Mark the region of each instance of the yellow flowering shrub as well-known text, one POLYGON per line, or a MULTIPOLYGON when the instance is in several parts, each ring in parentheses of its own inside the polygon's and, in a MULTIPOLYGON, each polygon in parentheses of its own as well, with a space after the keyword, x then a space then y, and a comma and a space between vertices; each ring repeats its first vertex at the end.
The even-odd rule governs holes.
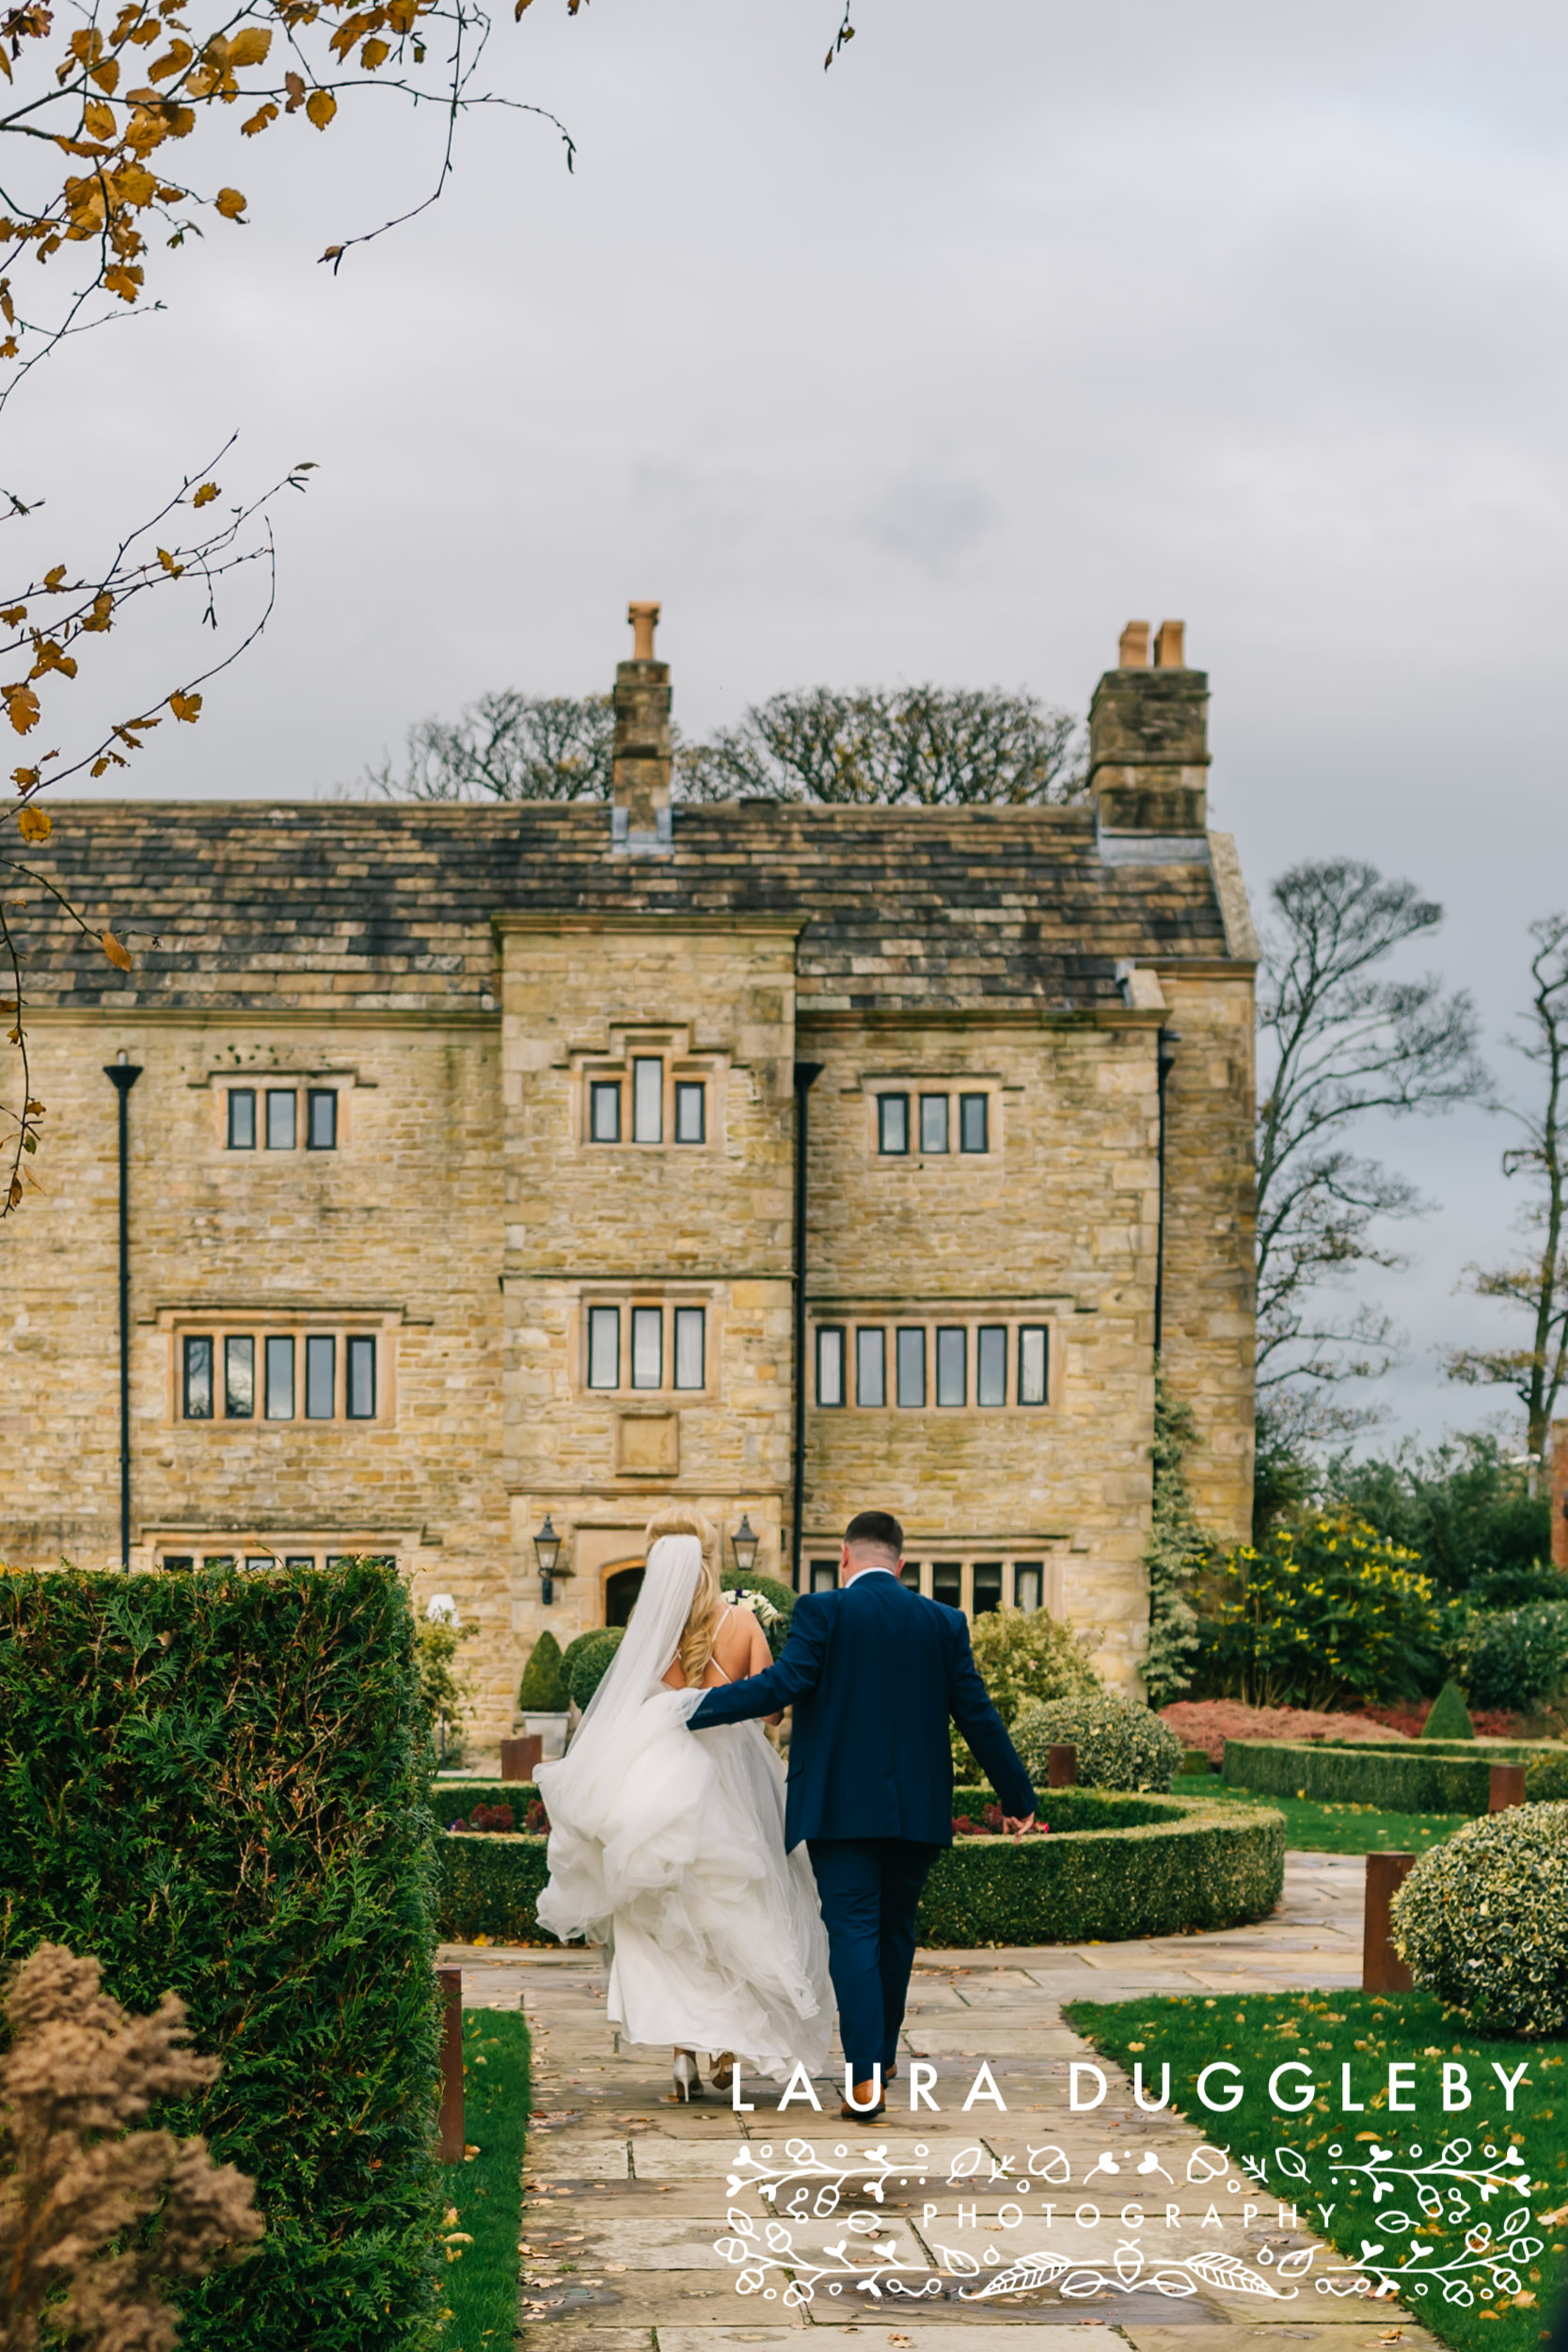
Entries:
POLYGON ((1199 1676, 1209 1695, 1236 1696, 1251 1705, 1324 1708, 1348 1699, 1377 1701, 1416 1695, 1437 1671, 1438 1618, 1430 1580, 1418 1573, 1418 1555, 1386 1539, 1353 1513, 1319 1514, 1276 1526, 1262 1547, 1243 1546, 1232 1552, 1212 1580, 1200 1623, 1199 1676))

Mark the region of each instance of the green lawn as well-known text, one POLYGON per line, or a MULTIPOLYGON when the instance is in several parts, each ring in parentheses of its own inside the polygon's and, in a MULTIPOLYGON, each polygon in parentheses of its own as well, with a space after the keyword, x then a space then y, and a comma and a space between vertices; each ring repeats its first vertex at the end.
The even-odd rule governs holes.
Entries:
MULTIPOLYGON (((1285 1815, 1288 1849, 1354 1854, 1380 1851, 1408 1851, 1419 1854, 1451 1835, 1467 1817, 1460 1815, 1394 1813, 1354 1803, 1327 1803, 1259 1794, 1227 1787, 1216 1778, 1203 1786, 1205 1795, 1268 1806, 1285 1815)), ((1189 1793, 1179 1779, 1172 1793, 1189 1793)))
POLYGON ((522 2014, 480 2010, 467 2013, 464 2021, 466 2137, 480 2153, 461 2164, 446 2167, 448 2244, 458 2259, 449 2259, 444 2278, 445 2300, 440 2344, 445 2352, 511 2352, 517 2323, 522 2175, 530 2096, 530 2036, 522 2014))
MULTIPOLYGON (((1415 2260, 1414 2281, 1398 2290, 1416 2318, 1461 2352, 1535 2352, 1561 2295, 1568 2258, 1568 2054, 1562 2042, 1532 2044, 1480 2037, 1425 1993, 1386 1996, 1346 1993, 1072 2004, 1062 2012, 1077 2030, 1129 2070, 1139 2060, 1151 2096, 1160 2093, 1162 2063, 1171 2069, 1172 2102, 1242 2169, 1246 2158, 1262 2162, 1265 2194, 1293 2199, 1304 2220, 1343 2254, 1361 2259, 1370 2246, 1397 2265, 1415 2260), (1417 2159, 1428 2166, 1461 2137, 1468 2144, 1464 2166, 1521 2170, 1537 2187, 1499 2193, 1440 2179, 1441 2196, 1401 2180, 1379 2201, 1369 2178, 1332 2172, 1336 2149, 1346 2166, 1367 2165, 1380 2147, 1397 2167, 1417 2159), (1465 2258, 1466 2234, 1484 2225, 1500 2244, 1509 2216, 1524 2211, 1534 2217, 1515 2232, 1537 2249, 1515 2260, 1518 2293, 1465 2258), (1276 2113, 1267 2090, 1273 2068, 1299 2058, 1308 2065, 1319 2094, 1302 2114, 1276 2113), (1211 2111, 1196 2096, 1198 2073, 1216 2059, 1237 2065, 1246 2094, 1232 2116, 1211 2111), (1474 2103, 1464 2112, 1445 2113, 1440 2087, 1443 2061, 1465 2067, 1474 2103), (1414 2064, 1414 2112, 1389 2115, 1386 2072, 1390 2062, 1414 2064), (1341 2069, 1347 2062, 1365 2113, 1341 2113, 1341 2069), (1510 2074, 1526 2065, 1510 2115, 1493 2063, 1510 2074), (1421 2274, 1457 2260, 1464 2271, 1449 2280, 1433 2277, 1420 2294, 1421 2274), (1457 2190, 1467 2202, 1462 2215, 1441 2201, 1457 2190), (1444 2293, 1455 2286, 1470 2294, 1469 2303, 1444 2293), (1503 2164, 1515 2146, 1523 2166, 1503 2164)), ((1386 2305, 1333 2300, 1307 2287, 1298 2315, 1303 2323, 1363 2309, 1370 2323, 1386 2305)))

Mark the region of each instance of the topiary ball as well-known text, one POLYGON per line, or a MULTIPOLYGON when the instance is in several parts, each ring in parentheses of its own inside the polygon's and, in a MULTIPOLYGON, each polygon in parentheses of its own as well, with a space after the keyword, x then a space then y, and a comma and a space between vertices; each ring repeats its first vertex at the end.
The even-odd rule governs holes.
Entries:
POLYGON ((1568 2027, 1568 1802, 1529 1804, 1474 1820, 1418 1861, 1391 1905, 1391 1941, 1419 1984, 1489 2030, 1529 2038, 1560 2034, 1568 2027))
POLYGON ((1178 1735, 1143 1703, 1111 1692, 1104 1692, 1048 1701, 1024 1700, 1010 1729, 1014 1745, 1036 1785, 1044 1785, 1051 1745, 1070 1742, 1077 1749, 1077 1779, 1081 1786, 1108 1789, 1167 1792, 1185 1755, 1178 1735))
POLYGON ((568 1672, 568 1688, 571 1700, 580 1709, 585 1709, 608 1669, 624 1636, 625 1628, 596 1628, 587 1639, 580 1638, 570 1648, 578 1653, 571 1661, 568 1672))

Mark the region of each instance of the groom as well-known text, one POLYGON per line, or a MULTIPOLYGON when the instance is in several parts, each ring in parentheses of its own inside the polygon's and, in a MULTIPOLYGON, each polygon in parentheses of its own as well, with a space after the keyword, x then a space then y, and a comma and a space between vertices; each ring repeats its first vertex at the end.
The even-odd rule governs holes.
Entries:
POLYGON ((689 1719, 693 1731, 771 1714, 793 1703, 785 1832, 786 1849, 807 1841, 829 1939, 831 1970, 853 2094, 843 2118, 868 2122, 885 2111, 881 2085, 894 2072, 915 1945, 915 1918, 924 1883, 938 1852, 952 1842, 951 1716, 998 1792, 1007 1832, 1018 1835, 1034 1824, 1035 1792, 973 1662, 967 1621, 960 1612, 919 1596, 901 1582, 903 1530, 891 1514, 866 1510, 850 1520, 842 1547, 839 1589, 799 1597, 786 1646, 771 1669, 707 1693, 689 1719))

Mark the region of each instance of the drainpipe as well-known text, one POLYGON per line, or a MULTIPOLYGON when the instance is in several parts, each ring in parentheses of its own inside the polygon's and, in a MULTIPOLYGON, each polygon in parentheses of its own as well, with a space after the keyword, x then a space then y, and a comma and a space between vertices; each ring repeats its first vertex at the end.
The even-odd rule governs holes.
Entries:
POLYGON ((1181 1040, 1179 1032, 1162 1026, 1157 1041, 1158 1142, 1157 1157, 1158 1180, 1157 1243, 1153 1317, 1153 1351, 1157 1368, 1163 1346, 1163 1327, 1165 1233, 1165 1181, 1167 1114, 1167 1081, 1176 1058, 1175 1049, 1181 1040))
POLYGON ((128 1173, 128 1093, 143 1071, 132 1063, 122 1048, 114 1065, 105 1066, 104 1073, 116 1088, 118 1100, 119 1192, 119 1288, 120 1468, 120 1545, 122 1568, 128 1568, 131 1545, 130 1364, 128 1173))
POLYGON ((808 1105, 809 1090, 824 1066, 820 1064, 798 1061, 794 1066, 796 1151, 794 1220, 794 1359, 795 1383, 792 1474, 792 1583, 799 1591, 801 1566, 807 1380, 805 1350, 808 1105))

